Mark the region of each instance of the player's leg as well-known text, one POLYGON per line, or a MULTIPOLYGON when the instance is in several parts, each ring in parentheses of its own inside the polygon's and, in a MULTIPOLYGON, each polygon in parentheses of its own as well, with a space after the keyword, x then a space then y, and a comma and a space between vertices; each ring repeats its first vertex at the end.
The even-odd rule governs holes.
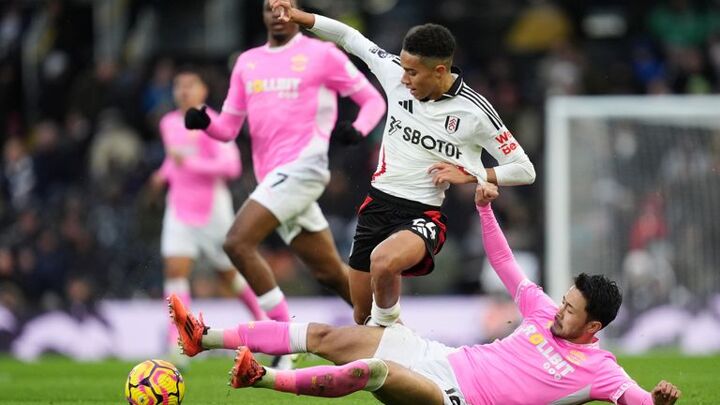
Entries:
POLYGON ((352 305, 349 288, 348 275, 349 268, 341 259, 334 242, 332 235, 328 228, 315 232, 310 231, 303 229, 292 241, 290 245, 293 250, 309 268, 314 278, 322 285, 333 290, 343 299, 348 303, 352 305))
POLYGON ((259 304, 258 298, 253 290, 243 276, 234 267, 230 267, 220 271, 219 270, 218 275, 223 285, 229 286, 232 294, 237 297, 243 302, 250 312, 255 320, 260 320, 267 319, 267 316, 259 304))
POLYGON ((343 363, 360 358, 371 357, 377 348, 383 333, 384 329, 358 326, 336 328, 328 325, 269 321, 262 321, 239 324, 235 327, 226 329, 207 327, 202 320, 202 315, 195 317, 177 296, 173 295, 168 298, 169 313, 180 336, 180 341, 184 351, 189 356, 193 356, 202 351, 210 349, 235 349, 241 346, 247 346, 253 351, 274 355, 281 355, 295 353, 314 353, 336 363, 343 363))
POLYGON ((252 289, 258 296, 260 306, 272 320, 289 321, 289 315, 285 298, 278 287, 273 274, 269 265, 259 252, 259 246, 280 223, 271 211, 258 202, 252 199, 248 199, 239 210, 232 226, 228 233, 223 248, 236 268, 238 268, 249 284, 252 289))
POLYGON ((263 388, 303 395, 323 397, 343 397, 362 390, 372 392, 382 403, 397 405, 414 405, 418 404, 443 405, 444 401, 442 392, 438 386, 427 378, 393 362, 374 358, 355 360, 346 364, 337 366, 317 366, 294 370, 279 370, 263 367, 255 361, 250 350, 244 347, 238 351, 231 374, 231 385, 235 388, 242 388, 246 387, 263 388))
MULTIPOLYGON (((168 297, 175 294, 187 306, 191 305, 191 291, 189 277, 195 261, 192 257, 181 257, 176 256, 172 257, 165 257, 163 271, 164 275, 163 292, 163 297, 168 297)), ((176 348, 178 335, 174 326, 170 322, 168 330, 168 343, 170 348, 176 348)))
POLYGON ((351 269, 349 273, 349 283, 352 301, 354 321, 361 325, 365 323, 371 313, 371 307, 373 299, 372 294, 371 275, 369 271, 362 271, 354 269, 351 269))
POLYGON ((373 301, 371 313, 373 321, 385 326, 393 323, 399 318, 400 312, 399 299, 401 291, 401 274, 421 262, 427 254, 425 241, 419 235, 407 230, 401 230, 391 235, 377 246, 372 252, 370 260, 370 272, 372 279, 373 301))
POLYGON ((217 271, 218 276, 221 282, 221 288, 230 295, 237 297, 245 304, 255 320, 267 319, 265 312, 260 308, 257 296, 246 280, 233 265, 223 248, 227 232, 231 228, 235 218, 231 195, 227 187, 217 187, 215 193, 215 200, 210 218, 206 225, 198 229, 198 234, 201 252, 217 271))
MULTIPOLYGON (((175 215, 172 207, 168 207, 164 215, 161 239, 161 253, 163 257, 163 273, 164 277, 163 288, 163 297, 175 296, 186 305, 191 305, 191 289, 189 278, 197 256, 199 252, 198 241, 193 233, 194 227, 186 224, 179 220, 175 215)), ((178 333, 173 324, 168 323, 168 352, 174 362, 181 363, 177 346, 178 333)), ((175 364, 181 366, 183 364, 175 364)))
POLYGON ((384 384, 377 390, 373 392, 373 395, 384 404, 401 405, 414 405, 418 404, 437 405, 444 405, 444 397, 442 392, 438 385, 429 379, 400 365, 390 361, 386 361, 389 372, 384 384))

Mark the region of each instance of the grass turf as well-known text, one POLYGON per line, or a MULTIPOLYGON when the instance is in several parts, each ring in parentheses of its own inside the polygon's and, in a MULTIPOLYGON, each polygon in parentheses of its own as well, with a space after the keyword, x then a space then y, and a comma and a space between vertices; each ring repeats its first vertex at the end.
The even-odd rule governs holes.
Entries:
MULTIPOLYGON (((17 404, 113 404, 124 403, 123 389, 127 374, 134 364, 120 361, 106 361, 94 363, 77 363, 63 358, 49 357, 35 363, 22 363, 7 357, 0 357, 0 404, 6 405, 17 404)), ((377 403, 369 393, 361 392, 344 398, 330 399, 297 396, 258 389, 231 390, 226 384, 227 374, 232 362, 229 358, 209 358, 193 362, 192 367, 183 373, 187 388, 184 404, 240 404, 244 405, 325 404, 352 405, 377 403)), ((671 381, 681 388, 684 396, 679 403, 703 405, 720 404, 720 357, 684 357, 672 354, 657 354, 641 357, 621 357, 619 361, 630 375, 644 388, 651 389, 661 378, 671 381)))

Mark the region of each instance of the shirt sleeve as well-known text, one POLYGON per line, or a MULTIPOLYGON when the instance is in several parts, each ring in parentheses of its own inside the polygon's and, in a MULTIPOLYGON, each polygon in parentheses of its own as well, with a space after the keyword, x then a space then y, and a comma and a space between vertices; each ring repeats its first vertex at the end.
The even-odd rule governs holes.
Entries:
POLYGON ((345 97, 355 93, 369 84, 365 77, 349 59, 344 53, 331 44, 328 44, 329 48, 326 57, 324 66, 325 70, 326 86, 340 94, 340 96, 345 97))
POLYGON ((552 316, 557 308, 550 298, 544 293, 542 289, 528 279, 516 261, 504 235, 495 217, 490 204, 476 207, 481 218, 483 243, 489 262, 518 306, 519 310, 524 318, 529 318, 537 314, 539 310, 544 310, 543 314, 552 316))
POLYGON ((355 29, 338 21, 319 15, 315 15, 315 24, 310 30, 318 35, 339 45, 349 52, 355 55, 365 62, 378 79, 382 87, 386 89, 396 85, 400 80, 403 73, 399 57, 389 53, 379 47, 355 29))
POLYGON ((229 89, 222 107, 222 112, 229 113, 244 118, 247 113, 245 94, 245 85, 242 76, 243 55, 240 55, 236 61, 230 79, 229 89))
POLYGON ((551 319, 557 311, 557 306, 548 295, 544 292, 542 288, 528 279, 524 279, 518 286, 517 290, 513 298, 520 312, 525 319, 540 317, 551 319))
MULTIPOLYGON (((497 177, 498 185, 507 186, 531 184, 535 179, 535 168, 520 144, 502 122, 497 113, 485 99, 479 99, 478 103, 485 112, 478 115, 477 132, 480 145, 497 160, 498 164, 494 169, 497 177)), ((479 170, 482 180, 486 180, 484 176, 484 170, 479 170)))
POLYGON ((606 363, 600 366, 602 368, 592 385, 590 394, 592 399, 611 402, 617 404, 637 405, 652 404, 652 400, 650 394, 640 388, 634 380, 632 380, 622 367, 616 363, 614 359, 607 358, 606 363), (628 396, 624 397, 627 392, 628 396), (650 402, 646 402, 649 398, 650 402))

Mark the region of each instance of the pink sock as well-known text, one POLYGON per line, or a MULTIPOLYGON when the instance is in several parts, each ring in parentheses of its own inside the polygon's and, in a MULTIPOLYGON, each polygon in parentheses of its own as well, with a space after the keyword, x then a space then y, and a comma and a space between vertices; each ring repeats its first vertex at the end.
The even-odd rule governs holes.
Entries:
POLYGON ((289 322, 290 320, 288 307, 287 302, 284 297, 278 304, 271 309, 267 311, 267 316, 271 319, 280 322, 289 322))
MULTIPOLYGON (((168 326, 168 342, 171 347, 177 345, 177 340, 179 336, 177 329, 173 322, 170 322, 168 326)), ((175 293, 180 299, 183 304, 184 304, 186 308, 190 308, 191 300, 191 296, 189 292, 182 293, 175 293)))
POLYGON ((287 322, 265 321, 259 321, 246 324, 241 324, 235 329, 227 329, 223 331, 223 344, 225 348, 231 349, 235 349, 239 346, 246 346, 253 352, 259 352, 274 355, 282 355, 291 353, 289 326, 287 322))
POLYGON ((278 391, 289 392, 301 395, 307 395, 325 397, 340 397, 366 388, 370 375, 369 365, 363 361, 358 360, 341 366, 318 366, 295 370, 277 371, 275 377, 274 389, 278 391))
POLYGON ((263 320, 268 318, 268 317, 259 305, 257 297, 254 291, 248 285, 239 295, 240 300, 244 302, 244 303, 251 312, 255 320, 263 320))

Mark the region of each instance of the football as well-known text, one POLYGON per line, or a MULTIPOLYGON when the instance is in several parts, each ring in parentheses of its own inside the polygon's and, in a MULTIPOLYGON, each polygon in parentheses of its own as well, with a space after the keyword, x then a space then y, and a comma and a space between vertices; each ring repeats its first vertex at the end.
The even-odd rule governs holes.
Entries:
POLYGON ((129 404, 134 405, 176 405, 181 404, 185 391, 185 384, 182 376, 176 367, 172 364, 163 360, 146 360, 135 366, 129 373, 125 386, 125 395, 129 404))

